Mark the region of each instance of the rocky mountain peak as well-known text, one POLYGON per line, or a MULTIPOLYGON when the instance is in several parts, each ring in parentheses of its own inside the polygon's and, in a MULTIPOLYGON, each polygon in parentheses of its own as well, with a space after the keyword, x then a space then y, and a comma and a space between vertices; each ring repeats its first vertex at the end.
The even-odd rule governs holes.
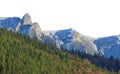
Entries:
POLYGON ((23 16, 22 20, 22 24, 25 25, 32 24, 31 15, 30 17, 29 13, 27 13, 23 16))
POLYGON ((35 39, 36 38, 40 40, 41 32, 41 28, 40 28, 38 23, 37 22, 33 22, 31 21, 31 17, 27 12, 23 17, 21 23, 22 24, 19 30, 20 33, 25 34, 30 36, 30 37, 35 39))
POLYGON ((27 12, 23 17, 21 20, 19 17, 6 17, 8 18, 4 17, 0 17, 0 28, 5 28, 9 30, 13 30, 11 31, 16 32, 23 34, 31 36, 30 37, 35 39, 35 38, 40 40, 41 33, 41 29, 38 24, 37 22, 33 22, 32 24, 31 17, 27 12))

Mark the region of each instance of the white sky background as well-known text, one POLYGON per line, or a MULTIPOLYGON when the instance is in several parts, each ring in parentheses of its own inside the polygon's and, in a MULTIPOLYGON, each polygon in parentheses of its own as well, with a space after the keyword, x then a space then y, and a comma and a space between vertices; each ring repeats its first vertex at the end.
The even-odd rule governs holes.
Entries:
POLYGON ((17 16, 21 18, 25 13, 29 13, 31 15, 33 22, 38 22, 42 30, 56 30, 63 29, 72 28, 78 31, 83 34, 93 37, 98 37, 114 35, 119 35, 120 33, 120 0, 0 0, 0 15, 1 17, 5 17, 10 16, 8 17, 17 16))

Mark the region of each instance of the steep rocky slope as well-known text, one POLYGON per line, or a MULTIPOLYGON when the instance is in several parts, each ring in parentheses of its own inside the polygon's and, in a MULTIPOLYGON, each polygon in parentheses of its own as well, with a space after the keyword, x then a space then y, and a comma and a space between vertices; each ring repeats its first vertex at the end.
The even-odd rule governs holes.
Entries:
POLYGON ((60 30, 52 32, 48 31, 49 32, 43 32, 43 34, 47 37, 52 39, 56 45, 58 47, 64 49, 70 50, 74 50, 74 51, 78 50, 82 52, 89 53, 87 54, 92 54, 92 55, 96 53, 98 53, 96 46, 93 42, 94 39, 91 38, 87 36, 83 35, 76 31, 72 29, 66 29, 64 30, 60 30))
POLYGON ((39 23, 34 22, 36 23, 32 23, 30 15, 27 13, 22 17, 24 18, 20 19, 19 17, 12 17, 0 18, 0 26, 1 28, 5 28, 9 30, 12 30, 14 32, 20 32, 18 33, 29 35, 30 37, 40 39, 41 34, 41 30, 38 24, 39 23))
POLYGON ((110 37, 106 37, 100 38, 95 40, 94 42, 97 46, 98 50, 100 54, 100 55, 104 55, 105 57, 109 57, 114 56, 112 57, 120 59, 120 36, 108 36, 110 37))

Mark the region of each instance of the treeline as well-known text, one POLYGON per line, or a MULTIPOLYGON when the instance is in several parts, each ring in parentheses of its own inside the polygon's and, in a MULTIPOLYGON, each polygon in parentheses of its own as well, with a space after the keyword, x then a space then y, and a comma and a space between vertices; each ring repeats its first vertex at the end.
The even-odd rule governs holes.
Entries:
POLYGON ((44 44, 41 42, 35 39, 32 39, 28 36, 23 35, 18 33, 15 33, 11 31, 8 31, 4 29, 0 29, 0 74, 115 74, 116 72, 106 70, 96 66, 89 61, 91 59, 83 59, 83 56, 82 58, 71 54, 66 51, 62 50, 48 44, 44 44))
POLYGON ((75 50, 69 52, 72 53, 70 54, 76 55, 83 59, 88 59, 92 64, 96 64, 95 65, 104 69, 106 69, 110 71, 114 71, 118 73, 119 71, 120 73, 120 60, 112 57, 112 56, 109 58, 105 58, 104 56, 100 56, 99 54, 92 55, 84 53, 79 51, 73 51, 75 50))

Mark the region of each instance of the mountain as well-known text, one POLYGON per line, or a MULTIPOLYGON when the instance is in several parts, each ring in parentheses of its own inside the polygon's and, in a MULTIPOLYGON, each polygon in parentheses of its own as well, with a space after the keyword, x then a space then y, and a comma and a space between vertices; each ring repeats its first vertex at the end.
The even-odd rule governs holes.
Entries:
POLYGON ((68 29, 62 30, 51 32, 52 31, 46 32, 42 32, 40 27, 39 26, 37 22, 33 23, 32 22, 31 17, 27 12, 23 17, 21 20, 19 17, 13 17, 1 18, 0 21, 0 26, 1 28, 5 28, 9 30, 12 30, 13 32, 17 32, 21 34, 24 34, 30 36, 30 37, 35 39, 36 37, 39 41, 40 40, 45 43, 52 43, 50 44, 55 45, 59 48, 70 50, 79 50, 79 51, 94 55, 94 54, 98 53, 96 46, 93 42, 93 39, 87 36, 85 36, 76 31, 72 29, 68 29))
POLYGON ((19 17, 10 17, 0 18, 0 28, 5 28, 9 30, 13 30, 11 31, 16 32, 23 34, 28 35, 32 38, 35 38, 40 39, 41 34, 41 30, 37 22, 32 23, 31 18, 31 17, 27 12, 23 17, 21 20, 19 17))
POLYGON ((120 36, 119 35, 117 36, 112 36, 100 38, 96 39, 94 42, 97 46, 98 50, 100 54, 101 55, 105 55, 103 56, 110 58, 108 57, 114 56, 112 57, 120 59, 120 36))
POLYGON ((99 38, 98 39, 94 38, 81 34, 75 30, 73 29, 67 29, 55 31, 41 31, 41 29, 38 24, 37 22, 32 22, 31 16, 27 13, 23 16, 23 18, 22 19, 18 17, 0 17, 0 28, 4 28, 8 30, 12 30, 14 32, 21 33, 19 34, 24 34, 31 37, 31 38, 40 40, 41 41, 44 43, 49 43, 54 46, 57 46, 57 48, 66 50, 71 51, 77 51, 82 52, 93 55, 95 54, 99 54, 109 58, 109 57, 114 56, 112 57, 120 59, 120 54, 119 56, 120 50, 120 44, 119 42, 120 36, 111 36, 107 37, 99 38))
POLYGON ((103 69, 92 64, 91 63, 88 59, 83 59, 80 57, 73 55, 66 51, 60 50, 59 49, 48 44, 44 44, 36 39, 33 39, 28 36, 21 34, 10 31, 8 31, 5 29, 0 29, 0 74, 114 74, 117 72, 112 72, 105 69, 103 69))
MULTIPOLYGON (((67 29, 63 30, 60 30, 52 32, 54 31, 51 32, 49 31, 42 32, 45 36, 52 39, 56 45, 57 47, 71 51, 73 51, 80 50, 78 51, 83 52, 94 55, 96 53, 98 53, 96 46, 93 42, 94 39, 87 36, 81 34, 73 29, 67 29)), ((43 40, 42 38, 43 42, 45 42, 44 38, 43 40)))

